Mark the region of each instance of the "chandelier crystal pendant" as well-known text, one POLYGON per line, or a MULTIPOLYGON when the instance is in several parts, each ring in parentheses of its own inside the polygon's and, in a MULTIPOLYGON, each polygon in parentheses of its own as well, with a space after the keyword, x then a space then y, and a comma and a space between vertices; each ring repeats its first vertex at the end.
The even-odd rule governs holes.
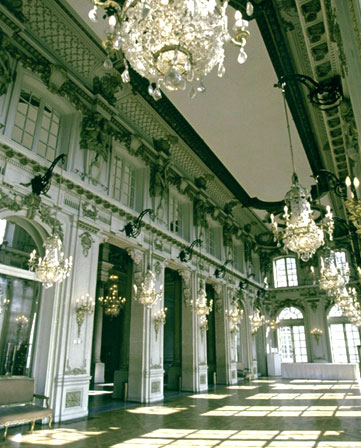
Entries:
MULTIPOLYGON (((115 51, 122 51, 125 69, 122 74, 122 82, 130 82, 129 65, 149 82, 148 91, 155 101, 161 98, 161 86, 171 91, 185 90, 188 84, 192 85, 189 94, 192 99, 198 92, 204 92, 203 78, 216 66, 219 78, 225 73, 224 60, 225 56, 224 45, 229 41, 241 48, 237 61, 242 64, 248 59, 244 49, 249 36, 248 21, 242 19, 241 11, 236 11, 233 37, 228 31, 228 21, 226 13, 228 2, 219 0, 125 0, 123 7, 120 1, 106 0, 90 0, 94 6, 88 17, 95 23, 98 19, 98 6, 105 10, 104 18, 108 20, 108 30, 102 44, 109 55, 115 51)), ((252 2, 247 3, 247 15, 253 15, 252 2)), ((113 67, 109 57, 104 64, 108 68, 113 67)))
POLYGON ((232 308, 229 312, 228 314, 230 319, 230 330, 232 334, 234 334, 238 332, 239 326, 238 326, 243 316, 243 310, 240 310, 236 303, 232 303, 232 308))
POLYGON ((160 286, 159 292, 156 292, 155 283, 155 275, 149 268, 144 276, 144 280, 141 284, 140 290, 139 291, 137 285, 134 284, 133 287, 136 299, 143 305, 150 308, 159 300, 161 299, 163 290, 163 285, 160 286))
POLYGON ((45 240, 44 244, 45 254, 43 258, 37 256, 35 248, 32 252, 28 263, 31 271, 34 271, 37 277, 43 284, 45 288, 49 288, 55 283, 60 283, 67 277, 68 277, 72 267, 72 257, 66 258, 65 259, 62 242, 58 235, 54 234, 45 240))

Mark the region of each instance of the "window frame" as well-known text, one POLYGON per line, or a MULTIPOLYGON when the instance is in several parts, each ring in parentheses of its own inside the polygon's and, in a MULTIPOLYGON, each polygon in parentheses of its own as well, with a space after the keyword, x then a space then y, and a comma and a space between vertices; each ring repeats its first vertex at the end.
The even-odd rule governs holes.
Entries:
POLYGON ((284 256, 282 257, 278 257, 273 260, 273 270, 274 284, 275 288, 290 287, 295 287, 299 286, 298 270, 297 261, 296 257, 292 256, 284 256), (277 266, 280 261, 284 261, 284 271, 285 275, 284 276, 286 280, 286 285, 279 285, 281 280, 279 279, 280 275, 279 271, 277 268, 277 266), (294 272, 291 273, 288 265, 287 260, 293 260, 294 266, 295 267, 294 272), (293 283, 290 277, 295 277, 295 284, 289 284, 293 283))
MULTIPOLYGON (((294 306, 285 307, 279 311, 277 316, 279 317, 285 309, 294 309, 301 313, 302 318, 296 317, 298 318, 280 319, 277 331, 279 351, 282 359, 282 341, 281 328, 290 328, 291 341, 292 345, 292 357, 294 363, 301 362, 308 362, 308 347, 305 328, 304 319, 304 315, 302 311, 298 308, 294 306), (298 348, 298 355, 297 352, 295 342, 295 337, 296 333, 295 329, 301 327, 303 328, 304 342, 304 347, 300 346, 298 348), (300 360, 297 360, 297 356, 299 356, 300 356, 300 360)), ((298 336, 300 334, 298 331, 298 336)))
POLYGON ((168 200, 167 221, 167 229, 171 232, 183 239, 189 242, 190 236, 190 220, 191 202, 172 188, 170 188, 167 196, 168 200), (174 220, 172 222, 172 217, 177 214, 174 213, 176 206, 179 214, 179 207, 181 210, 181 227, 177 230, 173 230, 171 227, 174 220))
POLYGON ((69 154, 70 148, 74 146, 74 138, 75 126, 78 122, 77 115, 79 115, 72 105, 65 99, 50 92, 40 79, 32 73, 20 66, 19 65, 16 78, 12 92, 5 126, 4 135, 16 144, 35 155, 41 159, 51 162, 61 153, 69 154), (12 138, 13 132, 19 102, 22 90, 39 98, 39 111, 41 108, 41 113, 37 113, 35 128, 33 136, 33 141, 30 149, 12 138), (45 157, 38 152, 38 146, 44 109, 47 105, 51 110, 56 112, 59 118, 59 123, 57 140, 54 157, 50 158, 45 157))

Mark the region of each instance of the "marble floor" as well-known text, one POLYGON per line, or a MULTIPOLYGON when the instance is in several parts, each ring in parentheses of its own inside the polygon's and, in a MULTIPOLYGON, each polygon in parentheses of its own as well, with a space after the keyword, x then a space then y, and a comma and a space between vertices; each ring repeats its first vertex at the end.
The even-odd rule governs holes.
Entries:
POLYGON ((138 404, 125 408, 94 414, 85 419, 57 425, 51 430, 38 428, 31 434, 27 432, 28 426, 10 428, 8 438, 1 446, 5 448, 27 448, 53 446, 79 448, 87 447, 134 448, 146 447, 153 448, 173 447, 284 448, 308 447, 323 448, 361 448, 361 397, 358 385, 351 381, 301 380, 286 380, 267 378, 236 386, 218 387, 208 393, 194 394, 183 394, 160 403, 147 406, 138 404))

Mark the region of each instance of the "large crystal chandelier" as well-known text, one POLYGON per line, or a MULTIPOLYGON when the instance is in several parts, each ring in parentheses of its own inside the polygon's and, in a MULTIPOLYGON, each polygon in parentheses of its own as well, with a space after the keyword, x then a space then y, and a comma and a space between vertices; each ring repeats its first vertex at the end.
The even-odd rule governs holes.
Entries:
POLYGON ((44 244, 45 254, 43 258, 37 256, 35 248, 30 255, 29 264, 30 270, 35 271, 37 277, 43 284, 47 288, 51 287, 55 283, 62 282, 67 276, 68 278, 72 265, 72 257, 66 258, 64 255, 62 242, 58 235, 54 234, 45 240, 44 244))
POLYGON ((149 268, 144 277, 144 281, 142 282, 139 291, 137 285, 134 284, 133 287, 136 299, 143 305, 150 308, 162 297, 163 285, 160 286, 159 292, 156 291, 155 284, 155 276, 153 272, 149 268))
POLYGON ((361 327, 361 308, 360 303, 358 299, 357 293, 355 288, 347 288, 345 287, 341 290, 335 293, 335 302, 342 311, 343 315, 344 315, 349 319, 352 324, 356 326, 361 327))
POLYGON ((109 295, 99 297, 98 300, 102 305, 104 310, 104 313, 108 316, 112 318, 118 316, 121 310, 126 302, 126 298, 120 296, 118 290, 118 286, 117 282, 118 280, 118 276, 114 274, 109 276, 109 284, 110 282, 109 290, 109 295))
POLYGON ((308 261, 316 251, 320 247, 324 244, 325 240, 324 235, 324 231, 328 232, 330 240, 332 240, 333 230, 334 226, 332 214, 328 205, 327 212, 319 227, 314 221, 310 202, 312 198, 308 190, 300 185, 297 174, 295 173, 293 149, 289 121, 285 95, 285 84, 282 84, 282 89, 284 105, 293 171, 291 189, 286 193, 284 212, 285 228, 280 231, 272 213, 271 215, 271 227, 274 234, 274 238, 280 247, 280 241, 282 240, 285 249, 295 252, 304 261, 308 261))
POLYGON ((336 260, 334 251, 330 250, 327 256, 321 257, 321 276, 319 281, 319 285, 320 289, 326 291, 328 295, 336 295, 338 292, 343 290, 347 284, 349 280, 349 271, 348 264, 346 264, 343 274, 336 264, 336 260))
MULTIPOLYGON (((98 18, 98 6, 105 10, 104 18, 108 20, 108 30, 102 44, 110 56, 114 50, 122 51, 125 69, 122 74, 122 82, 130 82, 128 64, 137 72, 149 81, 149 93, 157 101, 161 96, 160 88, 164 87, 171 91, 184 90, 188 84, 192 84, 189 93, 191 97, 205 90, 202 80, 216 65, 219 78, 225 73, 224 60, 224 44, 229 41, 240 47, 238 62, 243 64, 247 58, 244 48, 249 37, 248 22, 242 18, 242 14, 237 10, 235 18, 234 35, 229 35, 226 11, 228 2, 220 0, 127 0, 123 2, 110 0, 89 0, 95 5, 89 13, 90 20, 96 22, 98 18)), ((248 1, 247 6, 247 14, 252 15, 254 6, 248 1)), ((109 57, 104 64, 110 69, 112 65, 109 57)))

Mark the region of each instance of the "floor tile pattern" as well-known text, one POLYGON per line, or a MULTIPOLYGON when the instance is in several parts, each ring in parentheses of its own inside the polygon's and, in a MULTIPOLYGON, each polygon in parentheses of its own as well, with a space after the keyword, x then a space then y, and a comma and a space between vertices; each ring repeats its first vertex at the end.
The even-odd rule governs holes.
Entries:
POLYGON ((205 394, 183 394, 149 406, 136 404, 118 409, 91 415, 86 419, 60 424, 51 429, 38 427, 31 435, 27 426, 10 428, 8 438, 2 445, 3 448, 26 448, 56 446, 67 448, 141 448, 196 447, 249 448, 361 448, 361 400, 360 391, 357 384, 350 381, 282 380, 277 378, 256 380, 248 384, 240 384, 236 386, 218 387, 205 394))

